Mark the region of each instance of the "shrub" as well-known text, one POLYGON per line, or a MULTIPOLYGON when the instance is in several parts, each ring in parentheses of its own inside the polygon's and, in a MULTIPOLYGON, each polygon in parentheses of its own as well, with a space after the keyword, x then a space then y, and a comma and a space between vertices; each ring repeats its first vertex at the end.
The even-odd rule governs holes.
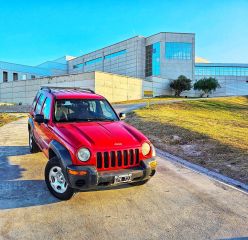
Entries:
POLYGON ((208 77, 210 78, 203 78, 194 83, 194 90, 204 91, 202 92, 204 93, 200 95, 203 96, 205 94, 207 95, 213 93, 211 92, 216 91, 216 89, 221 87, 219 83, 218 84, 218 80, 212 77, 208 77))
POLYGON ((170 83, 170 87, 175 91, 175 96, 180 96, 183 91, 190 90, 192 86, 191 85, 191 80, 184 76, 185 75, 181 75, 175 80, 174 80, 170 83))

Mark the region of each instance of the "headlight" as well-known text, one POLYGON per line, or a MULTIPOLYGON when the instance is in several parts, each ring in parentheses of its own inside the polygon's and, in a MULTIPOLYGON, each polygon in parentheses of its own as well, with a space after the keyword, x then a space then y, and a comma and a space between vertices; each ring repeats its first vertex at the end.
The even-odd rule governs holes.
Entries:
POLYGON ((151 149, 150 145, 147 143, 143 143, 142 146, 142 153, 145 157, 148 153, 149 155, 149 153, 151 149))
POLYGON ((86 148, 82 148, 78 151, 77 155, 79 160, 84 162, 89 160, 90 156, 90 151, 86 148))

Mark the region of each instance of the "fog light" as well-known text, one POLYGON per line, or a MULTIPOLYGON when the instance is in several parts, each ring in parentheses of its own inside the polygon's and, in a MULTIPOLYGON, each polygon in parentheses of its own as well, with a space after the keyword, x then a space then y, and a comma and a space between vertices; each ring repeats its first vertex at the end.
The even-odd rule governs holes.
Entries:
POLYGON ((157 166, 157 161, 152 161, 150 162, 149 163, 150 167, 153 169, 155 169, 157 166))
POLYGON ((87 171, 79 171, 68 169, 68 173, 72 175, 80 175, 80 176, 88 174, 87 173, 87 171))

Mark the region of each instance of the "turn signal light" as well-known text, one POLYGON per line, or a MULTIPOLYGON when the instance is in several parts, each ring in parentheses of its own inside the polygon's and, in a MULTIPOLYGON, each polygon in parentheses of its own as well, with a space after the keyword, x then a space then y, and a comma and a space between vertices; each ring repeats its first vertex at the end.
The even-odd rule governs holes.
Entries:
POLYGON ((155 169, 157 166, 157 161, 152 161, 150 162, 149 163, 150 167, 153 169, 155 169))
POLYGON ((87 173, 87 171, 79 171, 68 169, 68 173, 72 175, 80 175, 80 176, 88 174, 87 173))

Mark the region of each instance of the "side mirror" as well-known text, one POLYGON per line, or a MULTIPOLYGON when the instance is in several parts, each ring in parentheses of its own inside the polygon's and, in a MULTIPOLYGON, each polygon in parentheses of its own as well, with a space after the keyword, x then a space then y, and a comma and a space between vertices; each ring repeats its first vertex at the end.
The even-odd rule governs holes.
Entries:
POLYGON ((120 114, 119 112, 119 116, 120 120, 124 120, 126 118, 126 114, 121 112, 120 114))
POLYGON ((40 123, 44 123, 44 115, 42 114, 36 114, 34 117, 34 121, 40 124, 40 123))

